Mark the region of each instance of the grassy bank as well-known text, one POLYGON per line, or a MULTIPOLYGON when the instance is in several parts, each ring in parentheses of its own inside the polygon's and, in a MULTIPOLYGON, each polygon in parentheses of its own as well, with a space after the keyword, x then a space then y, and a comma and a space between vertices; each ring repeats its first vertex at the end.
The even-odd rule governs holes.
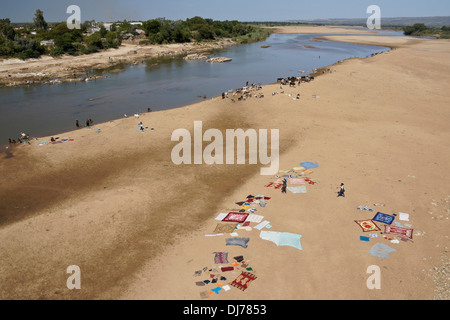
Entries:
POLYGON ((407 35, 413 36, 430 37, 434 37, 440 39, 450 39, 450 27, 444 26, 440 28, 431 27, 427 27, 424 23, 417 23, 412 26, 408 26, 403 28, 404 34, 407 35))

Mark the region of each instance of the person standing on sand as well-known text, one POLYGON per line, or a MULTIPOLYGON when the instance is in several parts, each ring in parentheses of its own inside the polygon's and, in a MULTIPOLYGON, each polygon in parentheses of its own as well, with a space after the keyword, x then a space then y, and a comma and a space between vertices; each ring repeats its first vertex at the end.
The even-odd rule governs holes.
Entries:
POLYGON ((286 193, 287 185, 287 178, 284 178, 283 181, 283 185, 281 189, 282 193, 286 193))
POLYGON ((337 188, 339 189, 337 197, 341 196, 344 197, 345 197, 345 192, 344 183, 341 183, 340 187, 337 188))
POLYGON ((78 119, 76 119, 76 125, 77 129, 81 127, 80 126, 78 119))

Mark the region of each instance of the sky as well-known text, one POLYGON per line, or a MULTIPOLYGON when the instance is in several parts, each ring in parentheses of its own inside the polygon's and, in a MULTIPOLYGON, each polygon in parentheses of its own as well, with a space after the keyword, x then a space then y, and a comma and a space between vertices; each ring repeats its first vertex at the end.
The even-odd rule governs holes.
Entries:
POLYGON ((142 21, 161 17, 171 20, 185 19, 197 16, 219 20, 260 21, 273 21, 345 18, 367 18, 371 15, 366 12, 369 5, 378 5, 381 10, 381 17, 411 17, 450 16, 450 1, 445 0, 307 0, 184 0, 0 0, 0 18, 10 18, 12 22, 32 22, 36 9, 44 11, 44 17, 47 22, 57 22, 66 21, 71 14, 66 13, 69 5, 76 5, 80 7, 81 15, 81 21, 92 20, 107 22, 123 20, 134 21, 142 21))

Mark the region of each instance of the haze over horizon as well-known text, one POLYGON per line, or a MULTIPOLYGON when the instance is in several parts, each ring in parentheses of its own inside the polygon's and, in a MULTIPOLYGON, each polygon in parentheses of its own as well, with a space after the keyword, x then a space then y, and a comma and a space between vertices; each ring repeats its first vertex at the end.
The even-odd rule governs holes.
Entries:
POLYGON ((32 22, 36 9, 41 9, 47 22, 59 22, 64 21, 71 15, 66 12, 68 5, 78 5, 81 10, 81 20, 112 21, 140 21, 158 18, 163 18, 174 20, 190 18, 196 16, 218 20, 263 21, 311 20, 318 19, 343 19, 366 18, 370 16, 366 11, 370 5, 378 5, 381 10, 381 16, 386 18, 450 16, 450 1, 434 0, 416 0, 412 1, 402 0, 393 1, 387 0, 346 0, 337 2, 332 0, 318 0, 313 2, 302 0, 280 0, 276 2, 267 0, 250 0, 243 2, 236 0, 229 0, 222 2, 215 0, 164 0, 69 0, 21 0, 11 1, 1 0, 0 18, 10 18, 12 22, 32 22))

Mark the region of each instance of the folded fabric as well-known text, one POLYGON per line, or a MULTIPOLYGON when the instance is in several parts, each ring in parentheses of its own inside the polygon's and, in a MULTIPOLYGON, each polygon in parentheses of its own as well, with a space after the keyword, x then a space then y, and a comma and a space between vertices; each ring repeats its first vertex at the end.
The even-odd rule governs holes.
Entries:
POLYGON ((244 248, 247 248, 248 246, 247 244, 250 240, 250 238, 227 238, 226 241, 226 245, 228 246, 237 245, 235 246, 240 246, 244 248))
POLYGON ((310 169, 319 167, 318 163, 308 162, 302 162, 304 163, 300 163, 300 166, 304 167, 306 169, 310 169))

